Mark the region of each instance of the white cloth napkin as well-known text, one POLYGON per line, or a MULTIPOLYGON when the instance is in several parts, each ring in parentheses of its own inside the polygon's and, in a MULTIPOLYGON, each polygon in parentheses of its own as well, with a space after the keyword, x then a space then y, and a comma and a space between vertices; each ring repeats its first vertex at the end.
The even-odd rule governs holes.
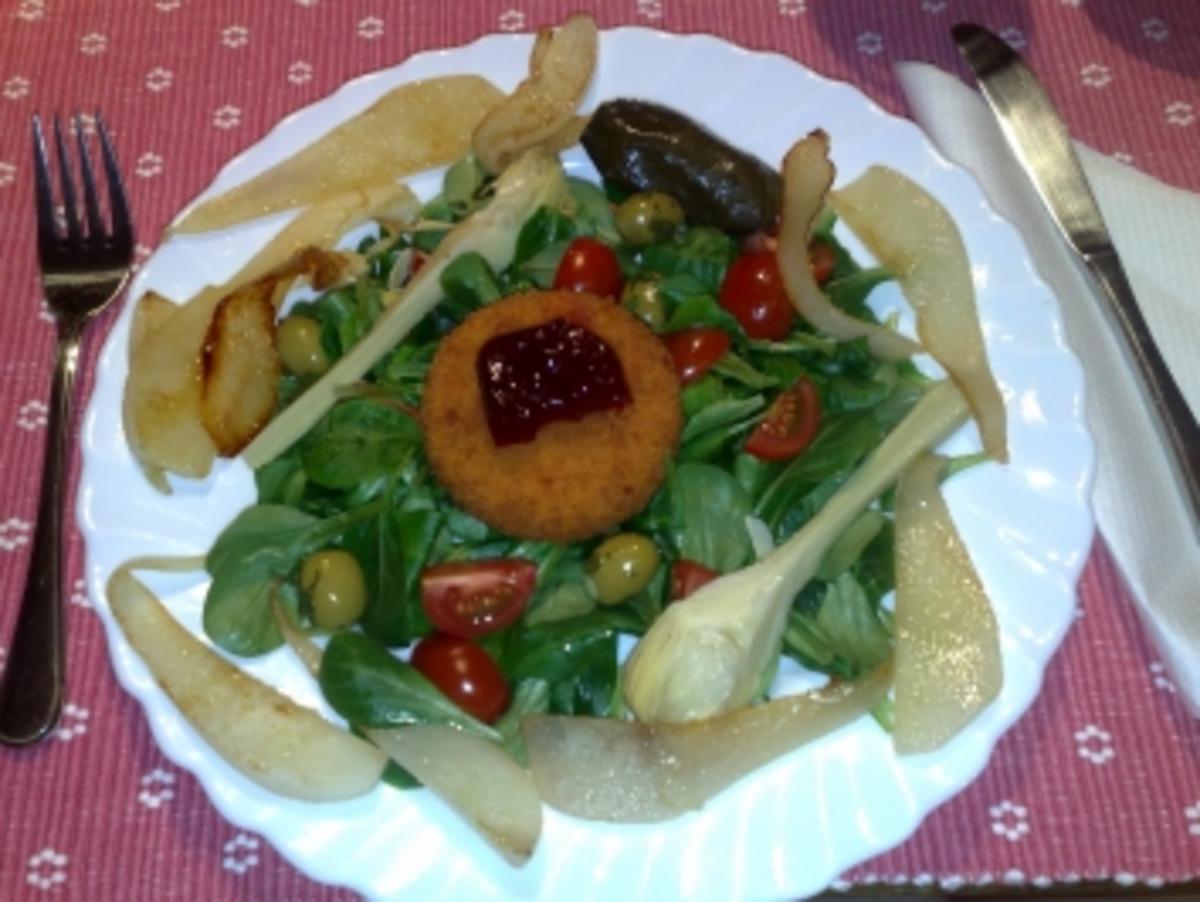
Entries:
MULTIPOLYGON (((997 211, 1020 229, 1037 269, 1060 300, 1068 342, 1086 369, 1085 414, 1098 449, 1093 503, 1098 525, 1126 576, 1140 612, 1178 688, 1194 714, 1200 717, 1200 543, 1181 494, 1173 485, 1164 449, 1153 443, 1154 429, 1132 370, 1102 312, 1101 303, 1076 265, 1011 152, 982 97, 953 76, 925 63, 900 62, 895 69, 915 118, 945 156, 974 173, 997 211)), ((1194 412, 1200 412, 1200 196, 1170 186, 1077 144, 1082 162, 1152 333, 1194 412)))

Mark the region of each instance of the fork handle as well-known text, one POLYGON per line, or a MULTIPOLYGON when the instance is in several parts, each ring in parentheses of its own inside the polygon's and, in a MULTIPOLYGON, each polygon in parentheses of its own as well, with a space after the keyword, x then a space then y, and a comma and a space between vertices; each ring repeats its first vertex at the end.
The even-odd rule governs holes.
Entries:
POLYGON ((0 690, 0 742, 11 745, 26 745, 42 739, 56 724, 61 710, 64 691, 64 661, 63 546, 62 515, 80 340, 83 321, 67 317, 59 321, 39 503, 26 584, 0 690))

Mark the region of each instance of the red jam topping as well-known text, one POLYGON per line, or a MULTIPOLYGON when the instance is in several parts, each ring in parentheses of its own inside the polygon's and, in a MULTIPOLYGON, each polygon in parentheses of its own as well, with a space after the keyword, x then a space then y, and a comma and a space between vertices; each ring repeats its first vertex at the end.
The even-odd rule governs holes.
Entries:
POLYGON ((497 447, 533 441, 541 427, 555 421, 576 421, 592 413, 622 408, 632 400, 618 357, 609 345, 586 327, 558 318, 544 324, 492 337, 481 349, 475 362, 489 429, 497 447))

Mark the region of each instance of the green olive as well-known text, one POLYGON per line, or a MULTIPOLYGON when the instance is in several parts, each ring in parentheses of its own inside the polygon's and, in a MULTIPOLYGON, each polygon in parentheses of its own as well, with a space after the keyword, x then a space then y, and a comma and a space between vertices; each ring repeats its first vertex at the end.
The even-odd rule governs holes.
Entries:
POLYGON ((635 245, 647 245, 669 236, 673 230, 684 221, 683 209, 674 198, 662 192, 653 191, 633 194, 620 204, 615 215, 617 231, 625 241, 635 245))
POLYGON ((366 605, 366 587, 362 569, 354 557, 345 551, 336 549, 318 552, 308 556, 301 565, 299 582, 311 608, 313 618, 319 628, 333 630, 353 624, 361 618, 366 605))
POLYGON ((661 293, 658 279, 639 279, 628 282, 623 290, 621 300, 623 306, 638 317, 656 332, 661 331, 665 326, 667 318, 666 313, 666 305, 661 293))
POLYGON ((301 376, 319 376, 329 368, 329 361, 321 342, 321 328, 319 323, 310 317, 298 314, 288 316, 279 323, 276 333, 276 348, 283 365, 293 374, 301 376))
POLYGON ((598 603, 609 605, 619 604, 646 588, 659 566, 660 558, 655 544, 647 537, 634 533, 623 533, 608 538, 593 550, 586 564, 586 570, 598 603))

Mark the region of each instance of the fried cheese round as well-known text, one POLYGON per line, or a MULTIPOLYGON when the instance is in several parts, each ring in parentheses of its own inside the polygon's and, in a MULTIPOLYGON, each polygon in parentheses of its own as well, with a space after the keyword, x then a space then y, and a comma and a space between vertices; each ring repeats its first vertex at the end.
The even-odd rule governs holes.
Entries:
POLYGON ((594 536, 642 510, 661 483, 678 440, 682 421, 678 382, 670 356, 658 338, 643 323, 612 300, 569 292, 535 292, 502 299, 477 311, 443 339, 431 365, 424 388, 420 413, 427 454, 436 477, 460 506, 498 530, 515 537, 567 542, 594 536), (558 321, 584 327, 614 351, 629 390, 629 402, 618 408, 588 413, 578 420, 559 420, 542 425, 531 441, 498 445, 489 426, 476 360, 491 339, 558 321))

